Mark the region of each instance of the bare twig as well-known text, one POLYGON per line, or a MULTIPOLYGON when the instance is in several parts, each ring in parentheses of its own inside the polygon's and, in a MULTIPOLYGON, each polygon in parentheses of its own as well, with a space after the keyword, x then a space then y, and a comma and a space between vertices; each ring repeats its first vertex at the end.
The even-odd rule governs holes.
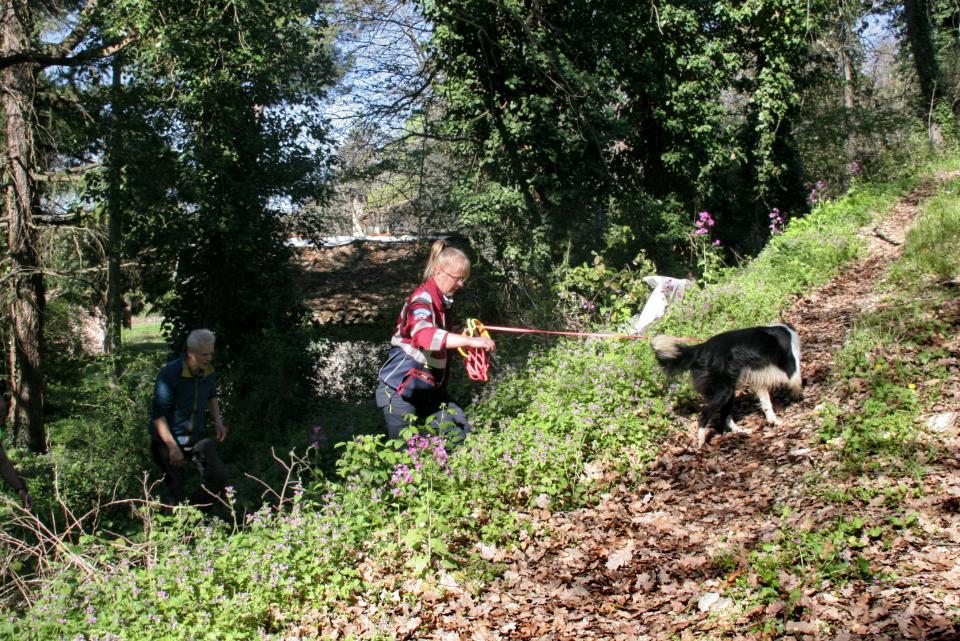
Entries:
POLYGON ((894 240, 880 231, 878 227, 874 226, 872 230, 875 236, 876 236, 882 240, 896 246, 902 245, 902 242, 894 240))

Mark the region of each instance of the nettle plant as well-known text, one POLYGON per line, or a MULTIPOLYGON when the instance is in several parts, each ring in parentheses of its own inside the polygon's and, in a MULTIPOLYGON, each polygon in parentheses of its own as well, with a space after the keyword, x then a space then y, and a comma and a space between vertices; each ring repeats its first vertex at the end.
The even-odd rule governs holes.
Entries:
POLYGON ((627 321, 642 308, 649 295, 649 288, 643 281, 643 277, 655 273, 655 267, 642 251, 620 270, 609 266, 602 256, 595 253, 592 263, 584 263, 578 266, 558 268, 553 276, 554 282, 553 289, 568 326, 580 325, 582 321, 617 324, 627 321))
POLYGON ((56 562, 56 571, 37 601, 19 620, 0 623, 0 636, 27 640, 68 639, 143 641, 175 638, 206 638, 247 639, 255 629, 267 634, 281 631, 285 615, 294 615, 357 591, 355 545, 334 503, 322 509, 306 509, 302 494, 297 487, 291 497, 281 495, 282 509, 267 507, 243 517, 232 513, 227 520, 207 519, 195 508, 178 508, 169 515, 161 514, 159 505, 144 500, 135 510, 144 523, 143 533, 131 540, 110 540, 91 535, 81 538, 82 550, 56 562))
POLYGON ((447 441, 440 436, 431 434, 424 425, 402 431, 402 440, 384 441, 382 437, 364 436, 337 446, 344 448, 336 467, 341 479, 334 487, 325 481, 314 488, 325 493, 334 492, 339 496, 342 517, 361 546, 378 552, 386 560, 398 561, 418 576, 437 566, 454 567, 455 563, 448 543, 454 532, 469 531, 469 525, 461 521, 470 498, 451 469, 447 441))
POLYGON ((451 478, 446 445, 441 437, 434 435, 421 435, 408 428, 403 435, 406 439, 405 448, 401 451, 403 459, 394 466, 390 481, 390 494, 394 497, 395 519, 399 541, 405 547, 407 555, 406 565, 418 576, 433 566, 433 560, 438 560, 443 567, 451 568, 455 567, 448 542, 455 531, 454 522, 456 511, 452 500, 457 496, 455 480, 451 478))

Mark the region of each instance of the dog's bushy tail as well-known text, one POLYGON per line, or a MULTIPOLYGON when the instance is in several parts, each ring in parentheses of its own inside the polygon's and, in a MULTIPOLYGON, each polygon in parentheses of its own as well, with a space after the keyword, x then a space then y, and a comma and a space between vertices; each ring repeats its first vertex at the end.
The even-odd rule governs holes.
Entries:
POLYGON ((657 360, 662 368, 669 374, 677 374, 690 369, 696 357, 697 345, 684 345, 679 338, 665 335, 657 335, 650 341, 657 360))

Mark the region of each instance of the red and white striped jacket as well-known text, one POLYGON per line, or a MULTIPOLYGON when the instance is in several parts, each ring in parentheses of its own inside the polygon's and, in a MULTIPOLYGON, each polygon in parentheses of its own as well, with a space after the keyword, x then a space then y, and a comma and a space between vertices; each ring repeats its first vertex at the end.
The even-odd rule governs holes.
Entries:
POLYGON ((417 392, 439 389, 445 386, 448 372, 448 356, 446 346, 450 326, 443 294, 432 277, 416 289, 406 300, 399 316, 386 362, 380 370, 378 378, 407 399, 417 392))

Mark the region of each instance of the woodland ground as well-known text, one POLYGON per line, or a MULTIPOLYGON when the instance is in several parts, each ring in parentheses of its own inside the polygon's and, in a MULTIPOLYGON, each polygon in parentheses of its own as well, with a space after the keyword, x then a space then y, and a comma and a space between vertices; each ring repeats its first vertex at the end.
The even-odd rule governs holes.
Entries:
MULTIPOLYGON (((738 403, 737 422, 754 433, 723 435, 699 451, 692 448, 693 432, 665 444, 643 480, 613 484, 595 505, 564 514, 533 509, 533 528, 515 549, 482 551, 504 571, 479 592, 466 590, 451 581, 442 594, 422 589, 416 602, 402 603, 390 614, 362 601, 345 606, 340 616, 303 622, 302 634, 368 637, 377 627, 401 638, 486 641, 496 639, 802 639, 960 639, 960 442, 957 419, 933 435, 940 443, 918 473, 901 477, 830 474, 841 465, 836 448, 817 437, 823 402, 845 403, 835 381, 835 357, 849 332, 867 312, 885 303, 877 288, 902 250, 902 242, 931 186, 925 186, 898 201, 884 217, 862 230, 868 245, 861 258, 824 286, 796 301, 782 316, 799 330, 803 343, 804 400, 788 405, 774 401, 783 425, 767 427, 755 401, 743 397, 738 403), (780 589, 791 597, 752 604, 727 598, 741 581, 757 581, 745 571, 748 552, 783 537, 783 532, 825 532, 856 517, 863 528, 894 522, 908 524, 881 538, 859 537, 859 552, 870 571, 841 581, 802 581, 781 572, 780 589), (775 632, 770 621, 783 624, 775 632)), ((948 377, 927 383, 940 388, 940 402, 925 415, 960 412, 960 374, 957 331, 939 337, 953 356, 948 377)), ((933 312, 955 329, 960 323, 960 306, 955 299, 933 312)), ((819 552, 826 558, 832 553, 829 544, 819 552)))
POLYGON ((367 323, 388 326, 394 321, 405 296, 420 282, 419 276, 429 251, 430 242, 379 243, 373 242, 356 242, 329 248, 309 248, 300 251, 298 257, 302 272, 300 283, 306 294, 306 302, 313 319, 321 325, 334 324, 346 325, 367 323))

